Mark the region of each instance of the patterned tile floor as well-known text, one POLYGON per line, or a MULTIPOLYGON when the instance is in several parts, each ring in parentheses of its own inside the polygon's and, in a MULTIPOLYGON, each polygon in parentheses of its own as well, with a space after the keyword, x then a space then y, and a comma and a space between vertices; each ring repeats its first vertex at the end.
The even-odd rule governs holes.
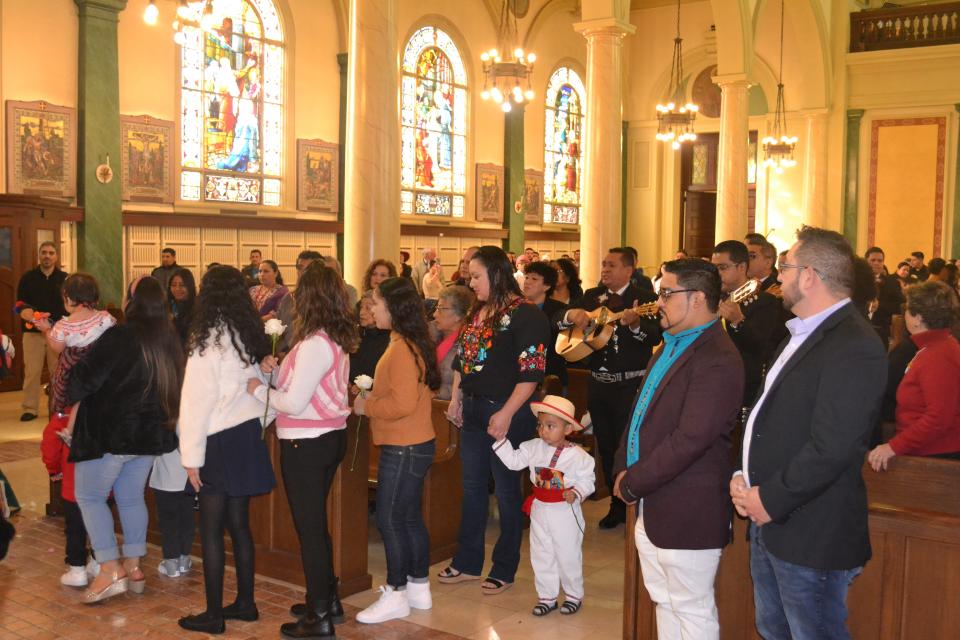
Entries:
MULTIPOLYGON (((38 441, 46 420, 43 416, 29 423, 18 422, 20 393, 0 393, 0 465, 16 490, 24 511, 12 519, 19 532, 7 559, 0 564, 0 638, 79 638, 97 640, 120 638, 200 638, 205 636, 183 632, 176 624, 178 616, 203 610, 202 573, 198 569, 182 579, 169 579, 156 573, 160 550, 150 545, 143 564, 148 579, 145 595, 126 594, 89 607, 80 602, 82 590, 60 586, 59 577, 64 570, 62 520, 41 517, 48 495, 47 475, 39 458, 38 441)), ((606 511, 606 502, 588 502, 583 506, 588 526, 584 544, 585 604, 578 614, 569 618, 552 615, 539 620, 529 613, 536 599, 526 535, 514 588, 496 596, 483 596, 476 581, 452 585, 432 584, 434 607, 429 611, 413 611, 408 618, 370 627, 355 622, 354 615, 377 598, 376 590, 360 593, 344 599, 349 621, 336 627, 338 638, 402 639, 469 638, 477 640, 505 640, 548 637, 559 640, 607 640, 621 637, 623 574, 623 529, 600 531, 595 524, 606 511)), ((229 622, 225 638, 279 638, 279 625, 290 620, 287 611, 289 604, 302 598, 302 588, 258 577, 256 591, 261 619, 255 623, 229 622)), ((375 586, 384 583, 386 570, 383 549, 371 518, 369 568, 375 586)), ((493 517, 487 533, 488 558, 497 534, 497 522, 493 517)), ((234 578, 228 569, 226 580, 228 603, 233 595, 234 578)), ((430 568, 433 576, 446 565, 445 561, 430 568)))

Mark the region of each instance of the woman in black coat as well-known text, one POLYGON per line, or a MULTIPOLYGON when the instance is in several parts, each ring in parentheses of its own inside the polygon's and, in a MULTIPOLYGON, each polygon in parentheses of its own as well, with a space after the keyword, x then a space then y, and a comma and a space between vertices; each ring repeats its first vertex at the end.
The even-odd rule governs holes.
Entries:
POLYGON ((67 389, 68 402, 75 406, 70 416, 76 416, 73 428, 70 460, 75 462, 76 497, 101 571, 85 595, 85 602, 91 604, 129 590, 142 594, 145 578, 138 561, 146 552, 145 542, 148 518, 144 498, 144 488, 155 456, 172 451, 178 446, 174 428, 178 411, 183 355, 170 316, 163 289, 157 280, 147 277, 135 281, 125 310, 126 324, 110 328, 96 341, 88 354, 73 367, 67 389), (114 520, 106 499, 113 492, 123 531, 122 555, 114 533, 114 520))
POLYGON ((185 352, 187 343, 188 335, 197 293, 196 283, 191 271, 184 268, 180 268, 172 274, 167 286, 167 297, 172 313, 173 323, 185 352))

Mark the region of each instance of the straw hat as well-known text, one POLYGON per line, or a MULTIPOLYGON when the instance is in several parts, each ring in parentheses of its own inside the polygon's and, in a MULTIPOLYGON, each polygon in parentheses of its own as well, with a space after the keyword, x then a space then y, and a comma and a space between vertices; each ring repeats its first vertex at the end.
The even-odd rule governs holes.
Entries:
POLYGON ((545 413, 557 416, 572 425, 575 431, 583 430, 583 426, 574 418, 575 408, 571 401, 563 397, 552 395, 546 395, 541 402, 532 402, 530 406, 533 413, 537 415, 541 413, 545 413))

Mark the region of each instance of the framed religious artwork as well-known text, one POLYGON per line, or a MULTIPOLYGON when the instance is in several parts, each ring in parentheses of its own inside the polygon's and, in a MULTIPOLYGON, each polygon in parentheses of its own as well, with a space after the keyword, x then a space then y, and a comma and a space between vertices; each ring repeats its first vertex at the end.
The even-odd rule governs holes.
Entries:
POLYGON ((129 116, 121 114, 121 198, 126 201, 167 203, 174 202, 174 122, 156 119, 148 115, 129 116))
POLYGON ((502 224, 504 217, 504 167, 492 164, 478 164, 476 168, 476 218, 478 222, 491 222, 502 224))
POLYGON ((541 224, 543 221, 543 204, 544 172, 528 169, 524 172, 524 196, 523 200, 524 222, 528 224, 541 224))
POLYGON ((6 101, 6 124, 7 192, 12 193, 69 198, 76 195, 77 155, 77 118, 75 109, 51 104, 43 101, 22 102, 18 101, 6 101))
POLYGON ((317 139, 311 140, 297 139, 297 206, 298 210, 337 213, 338 209, 339 145, 317 139))

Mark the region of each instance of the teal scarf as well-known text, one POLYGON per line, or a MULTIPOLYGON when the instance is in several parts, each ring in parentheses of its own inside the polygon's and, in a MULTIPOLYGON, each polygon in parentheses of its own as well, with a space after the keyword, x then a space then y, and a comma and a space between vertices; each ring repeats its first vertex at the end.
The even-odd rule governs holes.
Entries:
POLYGON ((671 367, 694 341, 706 330, 718 320, 714 319, 703 325, 680 332, 674 335, 664 332, 663 336, 664 344, 660 355, 652 367, 648 370, 630 423, 627 444, 627 467, 631 466, 639 460, 639 444, 640 428, 652 398, 661 382, 671 367))

